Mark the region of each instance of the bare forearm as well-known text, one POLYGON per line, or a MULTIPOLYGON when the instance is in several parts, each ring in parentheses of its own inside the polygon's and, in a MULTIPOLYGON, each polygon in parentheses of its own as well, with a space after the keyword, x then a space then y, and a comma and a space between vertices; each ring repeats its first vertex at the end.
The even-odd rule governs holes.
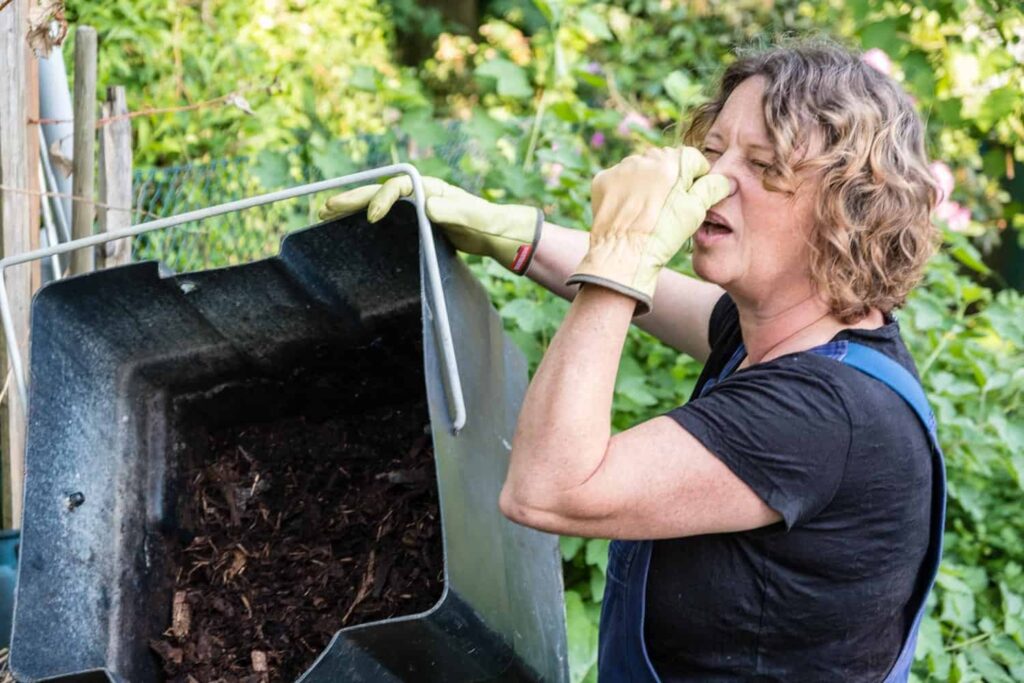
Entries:
POLYGON ((556 295, 571 301, 576 295, 577 286, 565 286, 566 281, 587 252, 589 241, 589 233, 564 227, 545 221, 538 246, 527 273, 528 277, 556 295))
MULTIPOLYGON (((637 325, 672 347, 702 361, 706 359, 708 353, 707 332, 711 310, 723 291, 719 287, 666 269, 660 275, 652 312, 636 320, 637 325)), ((560 297, 570 300, 576 295, 576 286, 565 286, 566 279, 572 274, 587 251, 589 240, 588 233, 545 222, 537 252, 527 273, 528 277, 560 297)))
POLYGON ((615 379, 624 340, 636 304, 634 300, 601 287, 587 286, 580 293, 547 351, 529 387, 519 417, 514 439, 505 495, 520 505, 543 507, 586 481, 600 466, 610 438, 610 418, 615 379))

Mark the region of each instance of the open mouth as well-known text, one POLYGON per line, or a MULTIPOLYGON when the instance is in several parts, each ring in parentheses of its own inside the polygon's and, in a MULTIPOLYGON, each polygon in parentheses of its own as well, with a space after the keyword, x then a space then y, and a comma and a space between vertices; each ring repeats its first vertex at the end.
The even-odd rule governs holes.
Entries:
POLYGON ((726 238, 733 233, 733 230, 726 220, 714 211, 709 211, 694 236, 695 245, 699 247, 708 247, 718 241, 726 238))
POLYGON ((728 234, 732 232, 732 229, 726 225, 709 220, 705 220, 700 226, 699 230, 709 236, 728 234))

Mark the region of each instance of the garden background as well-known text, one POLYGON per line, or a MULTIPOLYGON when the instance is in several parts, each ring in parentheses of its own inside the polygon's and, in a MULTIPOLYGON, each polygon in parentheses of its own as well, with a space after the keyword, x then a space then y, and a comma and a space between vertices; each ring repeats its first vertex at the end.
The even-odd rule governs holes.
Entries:
MULTIPOLYGON (((647 145, 673 144, 694 107, 739 46, 769 43, 774 36, 824 31, 865 52, 865 60, 904 84, 927 122, 933 170, 947 194, 935 217, 944 232, 944 245, 898 318, 938 417, 951 480, 945 560, 922 632, 914 672, 919 681, 1024 681, 1024 298, 1024 11, 1018 3, 965 0, 894 1, 694 0, 487 0, 445 3, 410 0, 66 0, 66 18, 99 29, 101 85, 126 85, 130 110, 176 109, 133 118, 140 217, 401 160, 496 200, 542 205, 551 221, 583 229, 589 224, 589 181, 596 171, 647 145)), ((700 366, 634 329, 628 339, 617 382, 614 424, 620 430, 686 401, 700 366)), ((137 257, 159 256, 178 269, 225 264, 273 253, 281 231, 313 222, 318 199, 259 219, 221 224, 208 235, 137 242, 137 257)), ((572 680, 595 680, 596 638, 608 541, 563 538, 572 680)), ((535 368, 568 305, 493 263, 469 257, 516 341, 535 368)), ((71 71, 71 44, 63 49, 71 71)), ((688 269, 685 253, 674 266, 688 269)))

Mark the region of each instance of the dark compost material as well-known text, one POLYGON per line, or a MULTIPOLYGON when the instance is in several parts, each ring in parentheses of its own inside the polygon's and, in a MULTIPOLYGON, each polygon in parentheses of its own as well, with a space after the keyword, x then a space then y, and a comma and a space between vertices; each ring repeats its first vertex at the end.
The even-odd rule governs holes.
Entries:
POLYGON ((410 339, 380 340, 373 349, 350 350, 343 369, 300 370, 283 382, 250 381, 174 401, 180 448, 179 532, 169 545, 172 600, 166 607, 167 630, 149 644, 161 658, 168 681, 245 681, 294 680, 311 665, 339 628, 425 611, 440 599, 443 588, 443 563, 435 468, 419 360, 419 334, 410 339), (347 410, 337 405, 377 364, 411 355, 412 365, 396 373, 400 386, 381 387, 364 378, 359 406, 347 410), (252 422, 250 416, 279 411, 286 413, 268 421, 252 422), (241 423, 224 425, 229 415, 241 423))

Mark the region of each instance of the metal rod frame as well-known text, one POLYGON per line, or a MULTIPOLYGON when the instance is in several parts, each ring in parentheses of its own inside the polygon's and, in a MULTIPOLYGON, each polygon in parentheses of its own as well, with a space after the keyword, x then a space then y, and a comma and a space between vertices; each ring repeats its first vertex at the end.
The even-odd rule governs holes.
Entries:
POLYGON ((230 213, 388 176, 408 174, 413 186, 412 202, 415 206, 429 289, 430 306, 435 329, 440 345, 453 432, 458 432, 464 427, 467 416, 444 293, 430 224, 426 216, 424 191, 421 176, 415 167, 406 163, 399 163, 225 203, 135 225, 121 230, 97 234, 74 241, 0 259, 0 312, 10 360, 22 406, 28 407, 28 389, 22 359, 17 344, 6 284, 6 270, 10 267, 84 248, 94 247, 112 241, 230 213))
POLYGON ((40 141, 40 155, 46 181, 43 185, 49 193, 54 193, 43 197, 43 203, 50 202, 57 225, 61 231, 61 235, 66 242, 71 242, 71 231, 65 211, 60 188, 57 183, 53 170, 45 137, 42 130, 43 126, 38 126, 40 141))
MULTIPOLYGON (((54 224, 54 218, 52 214, 50 202, 44 197, 40 203, 42 214, 44 228, 42 235, 46 246, 52 246, 60 243, 54 224)), ((52 280, 60 280, 62 275, 62 270, 59 256, 55 255, 50 257, 50 262, 52 273, 52 280)), ((39 169, 40 187, 47 187, 43 169, 43 164, 39 163, 39 169)))

